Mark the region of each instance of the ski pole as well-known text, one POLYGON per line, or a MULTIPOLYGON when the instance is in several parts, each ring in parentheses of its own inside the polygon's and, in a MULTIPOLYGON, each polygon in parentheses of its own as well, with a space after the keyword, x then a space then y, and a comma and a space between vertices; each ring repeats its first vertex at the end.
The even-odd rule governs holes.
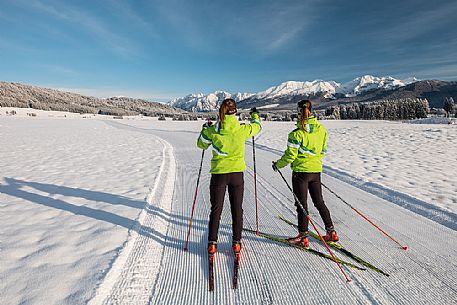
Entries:
POLYGON ((258 199, 257 195, 256 178, 256 167, 255 148, 255 142, 254 135, 252 138, 253 154, 254 173, 254 191, 256 207, 256 235, 259 235, 259 231, 258 216, 258 199))
POLYGON ((184 251, 188 251, 188 241, 191 229, 193 216, 194 212, 197 195, 199 182, 201 174, 203 160, 204 158, 204 154, 205 150, 202 150, 201 160, 199 170, 194 197, 192 208, 192 210, 189 225, 186 240, 184 251))
POLYGON ((367 221, 375 227, 385 235, 400 246, 403 250, 407 250, 409 248, 406 246, 404 246, 400 244, 397 240, 392 237, 383 230, 369 219, 355 208, 350 204, 347 202, 337 194, 324 184, 322 183, 321 182, 322 186, 323 186, 339 199, 357 213, 361 216, 367 221))
POLYGON ((277 170, 278 172, 286 184, 289 189, 292 193, 296 202, 298 203, 298 205, 306 216, 308 220, 312 225, 315 231, 318 233, 319 237, 324 244, 326 248, 341 271, 346 279, 347 283, 352 281, 346 274, 339 263, 338 262, 335 256, 322 236, 312 220, 311 219, 308 212, 306 210, 303 206, 303 204, 298 198, 293 190, 290 186, 286 179, 284 177, 282 173, 278 168, 277 170))

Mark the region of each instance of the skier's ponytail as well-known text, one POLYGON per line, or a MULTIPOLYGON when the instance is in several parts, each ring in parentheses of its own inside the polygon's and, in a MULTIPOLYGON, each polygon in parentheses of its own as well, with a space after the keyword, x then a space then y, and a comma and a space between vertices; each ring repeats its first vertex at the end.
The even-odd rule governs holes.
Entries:
POLYGON ((309 126, 304 126, 308 124, 309 116, 309 115, 311 112, 312 108, 311 101, 309 100, 300 100, 302 101, 298 102, 298 107, 300 111, 300 115, 301 114, 299 118, 300 122, 300 127, 307 132, 309 132, 309 126))
POLYGON ((237 112, 236 103, 233 99, 229 98, 223 101, 219 109, 219 114, 220 128, 223 128, 223 124, 224 120, 226 114, 230 114, 228 115, 234 114, 237 112))

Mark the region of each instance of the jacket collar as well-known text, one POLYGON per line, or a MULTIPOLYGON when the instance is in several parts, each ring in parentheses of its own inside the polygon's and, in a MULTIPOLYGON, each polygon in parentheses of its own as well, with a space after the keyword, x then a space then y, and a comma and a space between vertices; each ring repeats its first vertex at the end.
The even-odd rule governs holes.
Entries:
MULTIPOLYGON (((306 125, 314 125, 318 124, 318 122, 316 118, 312 115, 310 117, 309 115, 308 123, 305 123, 305 127, 306 129, 306 125)), ((300 123, 299 119, 298 121, 297 119, 296 126, 299 128, 301 128, 300 123)))
POLYGON ((221 128, 221 125, 219 120, 217 121, 216 128, 216 132, 225 131, 229 131, 229 132, 239 126, 240 124, 235 114, 231 115, 226 114, 224 117, 223 128, 221 128))

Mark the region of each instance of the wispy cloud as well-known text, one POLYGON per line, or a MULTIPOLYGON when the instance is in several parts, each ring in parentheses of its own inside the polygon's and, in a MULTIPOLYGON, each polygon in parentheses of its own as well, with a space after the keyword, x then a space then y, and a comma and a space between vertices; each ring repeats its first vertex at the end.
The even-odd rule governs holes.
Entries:
POLYGON ((62 76, 67 77, 76 77, 81 76, 81 73, 73 69, 66 66, 54 64, 46 64, 38 63, 33 65, 36 67, 45 74, 50 75, 56 75, 62 77, 62 76))
MULTIPOLYGON (((378 61, 358 63, 348 64, 340 64, 336 67, 332 67, 330 78, 343 82, 348 81, 356 77, 368 74, 372 74, 376 76, 390 76, 398 78, 415 77, 422 79, 436 78, 441 79, 457 79, 457 61, 444 58, 426 58, 419 60, 415 57, 407 59, 402 59, 386 61, 378 61)), ((323 66, 319 67, 314 67, 310 69, 309 73, 317 73, 327 66, 323 66)))
POLYGON ((457 13, 457 2, 453 1, 444 4, 435 6, 431 5, 425 10, 411 10, 410 14, 402 16, 402 18, 398 18, 392 26, 386 25, 372 33, 374 39, 381 39, 382 44, 392 45, 394 46, 399 44, 399 42, 404 43, 421 37, 431 39, 435 38, 432 36, 428 36, 428 34, 435 32, 443 27, 447 27, 451 28, 455 26, 455 17, 457 13))
MULTIPOLYGON (((201 27, 199 19, 203 16, 197 13, 196 9, 192 5, 192 4, 185 1, 174 0, 164 1, 165 2, 158 1, 150 4, 150 9, 157 17, 161 19, 172 32, 171 39, 176 38, 185 43, 183 44, 196 49, 204 49, 213 46, 212 37, 207 33, 211 32, 211 29, 206 29, 201 27), (175 32, 177 37, 173 37, 175 32)), ((211 19, 211 15, 206 18, 211 19)), ((204 10, 201 6, 200 10, 204 10)))
POLYGON ((313 1, 304 1, 289 5, 279 2, 274 2, 258 7, 253 7, 243 15, 237 16, 236 28, 229 24, 227 26, 230 30, 242 43, 250 45, 259 51, 273 52, 285 47, 296 39, 302 39, 307 28, 313 21, 316 8, 313 1))
MULTIPOLYGON (((2 37, 0 37, 0 48, 4 50, 9 49, 22 53, 22 54, 33 51, 30 47, 25 46, 19 43, 13 42, 9 40, 7 40, 2 37)), ((2 50, 0 50, 0 55, 2 52, 2 50)))
POLYGON ((181 38, 186 41, 188 46, 199 49, 211 47, 219 50, 223 48, 248 48, 252 51, 261 53, 270 52, 284 48, 288 44, 299 38, 313 21, 317 11, 317 1, 312 0, 304 1, 261 1, 247 2, 242 5, 234 5, 229 2, 219 3, 208 2, 192 6, 185 1, 175 0, 171 0, 153 7, 159 10, 160 14, 181 38))
POLYGON ((112 8, 113 12, 117 14, 121 18, 128 21, 129 25, 132 25, 137 28, 141 29, 142 33, 150 35, 157 38, 158 34, 156 27, 152 21, 144 18, 142 14, 134 9, 127 1, 111 0, 106 0, 112 8))
POLYGON ((83 29, 84 29, 106 48, 124 57, 130 57, 139 55, 138 49, 135 43, 126 37, 120 35, 114 30, 110 29, 110 27, 104 24, 101 18, 95 17, 91 13, 60 3, 54 5, 35 0, 29 3, 30 6, 57 19, 59 19, 69 23, 75 24, 83 29))

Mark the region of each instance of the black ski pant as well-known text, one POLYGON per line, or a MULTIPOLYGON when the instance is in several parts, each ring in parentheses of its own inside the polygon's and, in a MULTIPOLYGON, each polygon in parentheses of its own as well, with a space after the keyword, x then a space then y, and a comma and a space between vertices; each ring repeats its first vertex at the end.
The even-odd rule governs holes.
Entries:
MULTIPOLYGON (((303 205, 304 208, 308 214, 307 199, 308 190, 314 205, 317 209, 325 225, 326 229, 332 228, 333 224, 331 218, 330 213, 323 200, 321 182, 321 173, 292 172, 292 180, 293 190, 297 197, 303 205)), ((298 218, 298 232, 308 232, 308 219, 303 211, 298 202, 294 202, 297 208, 298 218)))
POLYGON ((228 187, 229 200, 230 202, 232 218, 233 241, 241 241, 241 236, 243 224, 243 211, 242 206, 244 190, 244 181, 243 172, 235 172, 237 173, 216 174, 212 174, 210 184, 210 196, 211 208, 209 224, 208 242, 217 242, 218 238, 218 232, 224 201, 226 189, 228 187))

